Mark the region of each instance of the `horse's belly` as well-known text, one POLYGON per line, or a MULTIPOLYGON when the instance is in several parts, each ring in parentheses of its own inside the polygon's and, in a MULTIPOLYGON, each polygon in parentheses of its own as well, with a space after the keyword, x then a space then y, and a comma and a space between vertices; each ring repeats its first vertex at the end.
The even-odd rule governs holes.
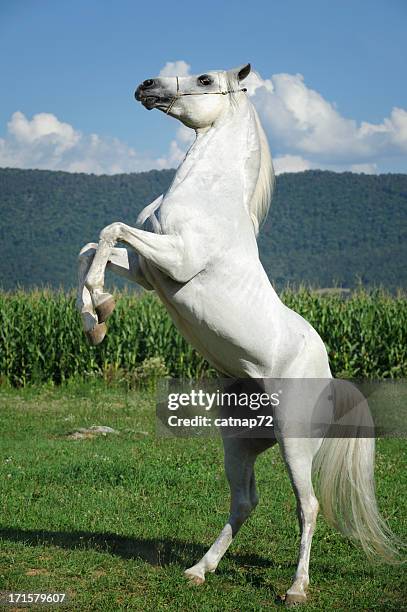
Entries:
POLYGON ((231 376, 241 376, 260 377, 271 376, 272 370, 271 356, 273 348, 273 322, 269 314, 271 304, 266 304, 267 299, 265 295, 254 296, 247 288, 233 286, 227 281, 217 283, 213 280, 195 278, 183 286, 162 275, 159 283, 154 283, 157 292, 177 327, 184 337, 212 364, 221 371, 231 376))

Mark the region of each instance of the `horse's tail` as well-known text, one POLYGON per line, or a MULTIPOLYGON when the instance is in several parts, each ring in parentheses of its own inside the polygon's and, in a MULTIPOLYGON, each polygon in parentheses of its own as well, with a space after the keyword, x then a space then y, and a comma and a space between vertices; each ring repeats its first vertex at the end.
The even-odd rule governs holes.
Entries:
POLYGON ((374 437, 359 437, 367 423, 372 423, 369 409, 366 400, 361 399, 361 395, 357 390, 350 393, 340 393, 336 399, 335 410, 336 423, 340 423, 345 415, 351 415, 352 430, 348 437, 325 437, 313 461, 313 473, 316 477, 317 495, 324 515, 327 521, 344 535, 359 542, 369 559, 380 557, 390 563, 398 563, 402 560, 398 549, 403 546, 396 538, 380 514, 377 505, 375 492, 374 471, 375 441, 374 437))

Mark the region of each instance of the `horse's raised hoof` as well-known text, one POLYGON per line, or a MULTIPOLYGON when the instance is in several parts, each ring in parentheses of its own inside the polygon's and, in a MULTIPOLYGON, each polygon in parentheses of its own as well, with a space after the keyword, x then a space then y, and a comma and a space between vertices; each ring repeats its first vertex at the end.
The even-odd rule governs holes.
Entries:
POLYGON ((102 342, 106 334, 107 330, 105 323, 100 323, 95 325, 95 327, 90 331, 86 331, 86 336, 89 342, 92 346, 96 346, 102 342))
POLYGON ((115 303, 114 298, 111 296, 99 304, 95 307, 96 315, 97 313, 99 323, 105 322, 110 315, 111 315, 115 308, 115 303))
POLYGON ((286 593, 284 601, 286 606, 293 606, 302 604, 306 603, 307 599, 307 597, 305 593, 286 593))
POLYGON ((189 569, 185 570, 184 574, 185 576, 188 580, 190 585, 201 585, 205 582, 205 578, 203 573, 201 574, 196 574, 192 569, 189 569))

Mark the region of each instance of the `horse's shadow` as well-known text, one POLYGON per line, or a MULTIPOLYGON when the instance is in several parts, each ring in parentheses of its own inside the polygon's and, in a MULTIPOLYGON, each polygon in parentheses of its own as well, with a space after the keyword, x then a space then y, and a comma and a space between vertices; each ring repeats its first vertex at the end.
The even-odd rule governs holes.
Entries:
MULTIPOLYGON (((172 539, 145 539, 119 535, 112 533, 103 533, 80 531, 73 532, 36 530, 26 530, 14 528, 0 528, 0 540, 23 543, 30 546, 57 546, 65 549, 78 550, 90 549, 106 553, 130 560, 141 560, 153 566, 166 566, 172 564, 176 564, 186 568, 201 558, 208 549, 204 545, 172 539)), ((230 556, 239 567, 246 566, 269 568, 282 567, 281 563, 253 554, 246 554, 236 553, 230 556)), ((291 563, 285 565, 292 567, 291 563)))
MULTIPOLYGON (((30 546, 54 546, 71 550, 92 550, 113 555, 128 560, 141 560, 154 567, 163 567, 173 564, 179 566, 181 571, 190 566, 201 558, 207 550, 207 546, 201 544, 191 543, 175 539, 167 539, 163 538, 147 539, 125 536, 112 533, 107 533, 79 531, 74 532, 35 530, 26 530, 14 528, 0 528, 0 541, 7 541, 21 543, 30 546)), ((244 554, 237 552, 228 554, 228 563, 220 573, 226 575, 230 580, 247 581, 252 586, 262 588, 266 586, 272 592, 275 599, 275 604, 282 605, 284 599, 272 585, 267 577, 268 571, 277 570, 291 576, 296 566, 295 562, 267 558, 254 554, 244 554), (242 567, 249 571, 242 573, 242 567)), ((334 569, 329 562, 322 562, 319 569, 332 575, 334 569)), ((355 576, 354 569, 348 571, 341 567, 341 576, 349 574, 354 580, 355 576)))

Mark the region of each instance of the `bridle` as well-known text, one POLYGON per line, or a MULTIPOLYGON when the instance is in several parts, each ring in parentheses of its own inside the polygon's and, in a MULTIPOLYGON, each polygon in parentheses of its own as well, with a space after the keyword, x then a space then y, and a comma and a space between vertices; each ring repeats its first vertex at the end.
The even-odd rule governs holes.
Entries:
MULTIPOLYGON (((242 92, 247 92, 247 88, 243 88, 236 90, 230 90, 222 91, 220 87, 220 81, 219 86, 220 91, 194 92, 186 92, 184 93, 180 91, 179 82, 179 76, 175 76, 177 85, 176 93, 174 97, 173 96, 169 105, 165 111, 166 114, 168 114, 177 100, 179 98, 184 96, 205 95, 225 95, 233 93, 242 92)), ((219 74, 218 79, 219 81, 219 74)))

